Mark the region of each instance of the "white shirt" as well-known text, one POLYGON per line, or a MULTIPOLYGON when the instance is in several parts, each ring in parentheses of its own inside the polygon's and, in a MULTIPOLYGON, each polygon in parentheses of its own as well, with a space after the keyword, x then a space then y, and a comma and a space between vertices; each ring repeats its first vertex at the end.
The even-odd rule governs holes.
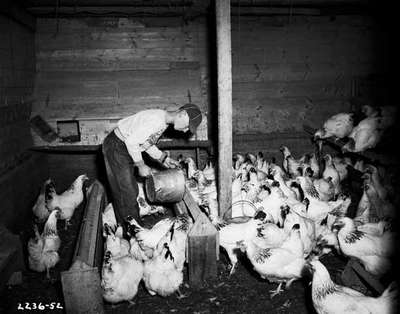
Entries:
POLYGON ((155 146, 162 134, 167 129, 166 116, 166 111, 159 109, 152 109, 150 110, 144 110, 118 121, 117 127, 114 131, 117 136, 124 142, 130 155, 135 163, 143 161, 142 160, 141 152, 145 151, 153 158, 159 160, 163 153, 155 146))

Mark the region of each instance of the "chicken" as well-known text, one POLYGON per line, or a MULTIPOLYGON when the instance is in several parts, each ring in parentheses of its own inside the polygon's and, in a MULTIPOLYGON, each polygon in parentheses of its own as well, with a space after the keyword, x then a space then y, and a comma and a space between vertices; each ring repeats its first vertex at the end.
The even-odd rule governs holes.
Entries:
POLYGON ((339 173, 336 169, 333 163, 333 161, 331 155, 327 154, 324 156, 325 164, 325 168, 322 174, 322 177, 326 180, 328 180, 328 178, 331 178, 335 191, 335 195, 338 195, 340 191, 340 178, 339 173))
POLYGON ((37 222, 41 222, 45 221, 48 217, 50 213, 46 205, 45 198, 45 193, 47 186, 51 183, 51 179, 47 179, 44 183, 40 191, 40 193, 33 207, 32 206, 32 210, 35 216, 36 216, 37 222))
POLYGON ((260 213, 260 215, 250 218, 246 222, 234 223, 234 222, 216 226, 219 232, 219 243, 221 247, 223 247, 227 254, 231 264, 230 275, 234 273, 236 265, 238 261, 235 251, 238 248, 237 243, 243 240, 253 239, 257 237, 262 237, 262 235, 259 231, 263 224, 263 220, 267 214, 260 213))
POLYGON ((332 116, 324 122, 322 129, 317 130, 314 135, 314 139, 323 139, 333 137, 341 139, 349 135, 353 129, 353 113, 340 113, 332 116))
POLYGON ((151 205, 147 202, 144 191, 143 183, 139 182, 138 183, 138 193, 137 200, 139 207, 139 215, 142 217, 149 215, 156 214, 163 214, 166 212, 166 208, 162 206, 151 205))
POLYGON ((110 228, 106 223, 104 232, 107 234, 104 247, 104 251, 109 251, 114 258, 120 257, 123 256, 128 255, 130 251, 130 244, 127 240, 123 238, 123 230, 121 226, 117 226, 116 230, 113 232, 111 228, 110 228))
POLYGON ((270 171, 274 178, 274 180, 278 182, 280 188, 286 197, 294 199, 298 199, 297 196, 296 192, 289 187, 284 179, 284 174, 281 168, 279 167, 271 166, 271 171, 270 171))
POLYGON ((144 265, 143 280, 146 288, 151 295, 155 295, 157 294, 164 297, 179 291, 179 287, 183 282, 183 272, 178 269, 174 261, 175 258, 172 254, 169 245, 171 236, 168 232, 160 241, 157 245, 155 255, 152 259, 145 261, 144 265))
POLYGON ((340 314, 344 313, 361 314, 395 314, 397 295, 397 286, 394 284, 389 285, 382 295, 376 298, 366 296, 357 291, 347 287, 338 285, 333 282, 327 269, 319 260, 312 260, 309 267, 311 268, 313 273, 312 286, 312 299, 315 310, 319 314, 340 314))
POLYGON ((47 278, 50 278, 50 268, 54 267, 60 260, 58 250, 61 244, 61 241, 58 235, 57 228, 57 217, 59 214, 59 210, 53 210, 50 214, 45 224, 44 229, 40 236, 37 225, 34 226, 35 238, 31 238, 28 242, 28 251, 29 255, 28 259, 29 263, 29 268, 35 271, 40 272, 46 271, 47 278))
POLYGON ((382 179, 379 173, 378 168, 372 165, 368 165, 366 168, 365 172, 369 174, 370 174, 370 180, 374 187, 377 192, 379 198, 383 200, 387 199, 388 195, 388 192, 382 181, 382 179))
POLYGON ((347 178, 348 176, 348 171, 347 169, 348 165, 343 158, 341 158, 336 156, 332 158, 333 165, 339 175, 339 181, 341 182, 347 178))
POLYGON ((271 282, 278 282, 279 284, 278 288, 274 291, 272 291, 271 298, 281 292, 282 283, 285 283, 286 289, 290 286, 292 282, 302 277, 302 271, 306 262, 303 256, 303 244, 300 237, 300 228, 298 224, 295 224, 290 232, 288 238, 284 241, 280 247, 272 248, 260 248, 252 239, 240 241, 239 244, 242 251, 246 253, 255 270, 263 279, 267 279, 271 282))
POLYGON ((121 256, 114 256, 108 249, 105 253, 103 262, 102 273, 101 286, 104 300, 111 303, 116 303, 126 301, 132 303, 132 299, 137 295, 139 284, 143 276, 143 263, 137 260, 132 256, 130 254, 121 256))
POLYGON ((190 179, 191 179, 195 176, 194 175, 198 170, 195 162, 191 157, 187 157, 184 162, 187 164, 188 170, 187 178, 190 179))
POLYGON ((202 171, 206 179, 211 181, 215 181, 216 176, 215 175, 215 169, 211 161, 212 160, 208 160, 203 171, 202 171))
POLYGON ((130 235, 135 237, 141 249, 145 252, 147 256, 151 258, 157 246, 160 241, 169 231, 174 222, 173 218, 165 218, 156 223, 151 229, 144 228, 138 224, 134 218, 128 216, 127 221, 129 222, 128 231, 130 235))
POLYGON ((361 121, 352 131, 349 135, 349 141, 342 148, 342 152, 362 152, 368 149, 374 148, 377 145, 381 138, 382 133, 381 124, 381 119, 378 117, 370 117, 361 121))
POLYGON ((299 226, 301 240, 303 244, 304 253, 304 257, 307 257, 311 252, 313 248, 316 237, 315 234, 315 227, 314 222, 310 219, 299 214, 294 211, 289 209, 285 214, 283 227, 287 234, 297 223, 299 226))
POLYGON ((279 224, 279 226, 283 226, 283 220, 281 214, 281 208, 287 205, 288 199, 284 194, 280 188, 278 182, 274 182, 269 189, 270 193, 260 202, 256 203, 256 208, 260 209, 265 212, 272 216, 274 224, 279 224))
POLYGON ((348 217, 343 217, 337 219, 332 228, 338 229, 338 238, 340 249, 344 255, 358 259, 364 266, 366 270, 372 274, 379 276, 383 275, 390 269, 391 263, 390 258, 394 253, 395 234, 392 232, 387 232, 380 236, 373 235, 357 230, 352 219, 348 217))
POLYGON ((329 201, 333 199, 335 195, 335 185, 334 185, 331 177, 326 178, 328 179, 322 178, 313 180, 313 184, 319 196, 319 199, 323 201, 329 201))
POLYGON ((367 192, 368 186, 364 185, 363 189, 363 193, 358 204, 356 215, 354 219, 354 221, 365 223, 370 221, 370 216, 371 204, 368 197, 367 192))
POLYGON ((316 225, 316 242, 313 251, 314 254, 321 257, 323 255, 330 253, 334 248, 336 252, 339 252, 340 250, 336 232, 332 230, 332 226, 336 217, 332 215, 328 214, 324 220, 319 224, 316 225))
POLYGON ((113 233, 116 231, 117 227, 117 223, 115 214, 112 203, 109 203, 104 209, 102 215, 103 235, 106 239, 107 235, 111 232, 113 233), (107 229, 107 228, 112 229, 106 233, 107 229))
POLYGON ((319 177, 319 173, 320 169, 318 161, 316 157, 316 153, 312 154, 309 161, 311 170, 312 170, 312 176, 313 178, 317 178, 319 177))
POLYGON ((83 189, 83 183, 89 178, 84 174, 79 176, 78 176, 69 188, 61 194, 59 196, 56 192, 54 184, 49 184, 45 194, 46 204, 49 210, 53 210, 57 208, 60 210, 59 220, 65 220, 65 230, 70 223, 70 220, 72 217, 76 208, 81 204, 84 198, 83 189))
POLYGON ((294 158, 291 153, 289 149, 285 146, 281 146, 280 149, 283 155, 283 168, 289 176, 294 178, 298 176, 302 175, 302 173, 301 162, 295 159, 294 158))

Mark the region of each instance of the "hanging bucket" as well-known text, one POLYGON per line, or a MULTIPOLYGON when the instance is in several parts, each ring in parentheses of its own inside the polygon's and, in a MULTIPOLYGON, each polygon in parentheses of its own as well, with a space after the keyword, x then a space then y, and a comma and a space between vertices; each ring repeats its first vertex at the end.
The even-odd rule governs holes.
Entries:
POLYGON ((185 179, 183 171, 179 169, 169 169, 153 173, 150 177, 146 178, 145 185, 145 189, 148 200, 152 203, 175 203, 181 201, 183 197, 185 190, 185 179))

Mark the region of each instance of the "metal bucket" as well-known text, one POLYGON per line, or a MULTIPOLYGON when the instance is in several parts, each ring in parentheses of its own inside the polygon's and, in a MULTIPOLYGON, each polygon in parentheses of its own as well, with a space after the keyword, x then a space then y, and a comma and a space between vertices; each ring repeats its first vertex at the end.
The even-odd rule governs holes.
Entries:
POLYGON ((148 200, 153 203, 173 203, 181 201, 183 197, 185 190, 185 179, 183 171, 179 169, 169 169, 154 173, 150 177, 146 178, 145 185, 145 189, 148 200))

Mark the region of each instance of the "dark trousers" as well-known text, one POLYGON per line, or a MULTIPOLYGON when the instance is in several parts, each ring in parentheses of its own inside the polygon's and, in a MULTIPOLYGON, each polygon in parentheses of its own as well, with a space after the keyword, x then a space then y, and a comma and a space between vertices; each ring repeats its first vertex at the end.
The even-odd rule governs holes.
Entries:
POLYGON ((139 207, 137 202, 138 190, 138 186, 134 172, 134 163, 126 148, 125 143, 118 138, 113 131, 105 138, 102 147, 106 170, 112 194, 112 201, 117 221, 119 224, 124 225, 124 220, 129 215, 140 221, 139 212, 139 207))

